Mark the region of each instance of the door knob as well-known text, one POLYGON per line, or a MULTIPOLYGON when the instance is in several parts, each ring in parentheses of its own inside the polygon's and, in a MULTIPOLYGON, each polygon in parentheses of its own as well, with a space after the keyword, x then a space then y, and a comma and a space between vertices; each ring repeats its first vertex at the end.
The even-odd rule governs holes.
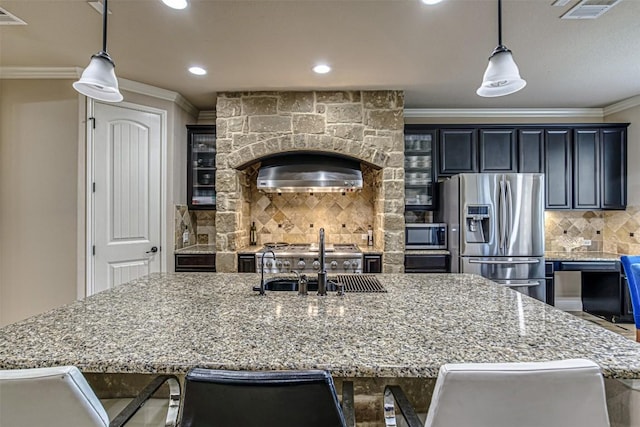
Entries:
POLYGON ((145 253, 147 254, 154 253, 158 252, 158 248, 155 246, 154 246, 149 250, 151 251, 146 251, 145 253))

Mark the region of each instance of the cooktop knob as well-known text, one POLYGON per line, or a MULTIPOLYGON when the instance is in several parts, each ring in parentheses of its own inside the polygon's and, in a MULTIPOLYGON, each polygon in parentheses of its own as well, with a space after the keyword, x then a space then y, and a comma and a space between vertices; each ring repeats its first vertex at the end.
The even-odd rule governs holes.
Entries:
POLYGON ((285 268, 289 268, 291 266, 291 262, 287 260, 286 262, 285 260, 283 264, 285 268))
POLYGON ((351 264, 352 268, 356 269, 358 266, 358 262, 354 260, 354 261, 351 262, 351 264))
POLYGON ((299 269, 304 269, 306 265, 305 261, 301 260, 297 263, 299 269))
POLYGON ((320 262, 316 260, 316 261, 313 262, 313 266, 314 270, 318 270, 320 267, 320 262))
POLYGON ((338 264, 337 261, 332 261, 330 265, 331 265, 331 269, 337 269, 338 264))
POLYGON ((269 268, 272 267, 273 263, 273 262, 269 260, 269 261, 266 262, 266 266, 269 268))
POLYGON ((349 261, 344 261, 343 266, 344 269, 346 270, 350 268, 351 264, 349 261))
POLYGON ((277 268, 282 268, 283 264, 283 262, 278 260, 276 263, 277 268))

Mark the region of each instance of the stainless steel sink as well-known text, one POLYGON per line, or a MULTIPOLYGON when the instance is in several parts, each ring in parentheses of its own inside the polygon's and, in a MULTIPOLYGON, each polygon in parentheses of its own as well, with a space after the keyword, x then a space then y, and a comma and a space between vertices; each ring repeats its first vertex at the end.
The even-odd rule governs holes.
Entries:
MULTIPOLYGON (((354 275, 343 275, 331 276, 328 278, 327 291, 334 293, 337 289, 336 283, 342 283, 344 286, 344 291, 354 293, 385 293, 386 291, 377 278, 373 275, 352 274, 354 275)), ((279 277, 265 280, 264 287, 266 291, 298 291, 298 283, 297 278, 291 277, 279 277)), ((318 282, 316 278, 309 278, 308 283, 308 292, 317 292, 318 286, 318 282)), ((253 291, 260 291, 259 286, 254 286, 253 291)))

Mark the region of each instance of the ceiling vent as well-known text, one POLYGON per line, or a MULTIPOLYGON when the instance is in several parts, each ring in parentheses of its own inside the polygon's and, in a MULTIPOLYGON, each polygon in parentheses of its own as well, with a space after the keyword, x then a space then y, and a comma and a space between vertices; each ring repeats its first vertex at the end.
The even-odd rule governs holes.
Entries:
POLYGON ((562 19, 596 19, 602 15, 622 0, 583 0, 560 17, 562 19))
POLYGON ((24 21, 12 14, 5 10, 1 8, 0 9, 0 25, 28 25, 24 21))

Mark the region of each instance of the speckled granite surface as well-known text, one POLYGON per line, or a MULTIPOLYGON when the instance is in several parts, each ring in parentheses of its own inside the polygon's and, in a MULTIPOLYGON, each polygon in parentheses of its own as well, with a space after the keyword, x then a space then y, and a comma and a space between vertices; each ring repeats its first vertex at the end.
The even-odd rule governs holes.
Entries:
POLYGON ((613 253, 601 252, 575 251, 570 252, 545 252, 545 260, 548 261, 611 261, 620 260, 621 255, 613 253))
POLYGON ((640 378, 640 345, 599 327, 474 275, 430 274, 402 274, 377 275, 389 292, 385 294, 356 294, 301 297, 292 292, 271 293, 261 298, 251 288, 259 283, 259 274, 214 274, 179 273, 152 275, 0 329, 0 368, 12 368, 72 364, 87 372, 185 372, 193 366, 232 369, 292 369, 327 368, 337 377, 436 377, 440 365, 447 362, 529 361, 579 357, 586 357, 597 362, 607 377, 640 378))
POLYGON ((216 254, 215 245, 198 244, 179 249, 176 249, 175 252, 177 254, 216 254))

